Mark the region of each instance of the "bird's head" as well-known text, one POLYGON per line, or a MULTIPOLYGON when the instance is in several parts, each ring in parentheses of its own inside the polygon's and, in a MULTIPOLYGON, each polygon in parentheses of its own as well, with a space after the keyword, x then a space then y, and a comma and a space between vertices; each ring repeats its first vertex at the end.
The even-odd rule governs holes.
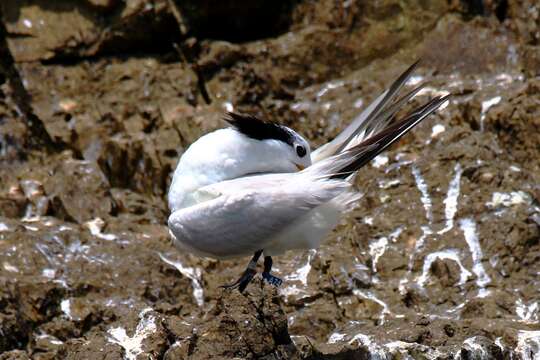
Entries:
POLYGON ((275 167, 274 172, 293 172, 301 170, 311 165, 311 152, 309 144, 303 137, 293 130, 285 126, 270 122, 264 121, 253 116, 229 112, 225 120, 232 125, 234 130, 241 134, 245 141, 250 141, 253 145, 253 158, 257 158, 262 162, 266 162, 275 167))

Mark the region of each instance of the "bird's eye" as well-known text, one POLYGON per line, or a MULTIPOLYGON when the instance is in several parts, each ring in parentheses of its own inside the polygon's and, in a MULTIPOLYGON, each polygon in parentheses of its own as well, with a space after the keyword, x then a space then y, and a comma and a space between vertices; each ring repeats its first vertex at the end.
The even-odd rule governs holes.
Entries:
POLYGON ((305 147, 301 146, 302 145, 297 145, 296 148, 296 152, 299 157, 302 157, 306 155, 306 151, 305 147))

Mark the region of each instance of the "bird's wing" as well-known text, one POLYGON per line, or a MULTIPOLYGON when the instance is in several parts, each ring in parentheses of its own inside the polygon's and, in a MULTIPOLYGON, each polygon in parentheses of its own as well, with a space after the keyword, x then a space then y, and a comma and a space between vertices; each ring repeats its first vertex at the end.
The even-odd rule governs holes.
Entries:
POLYGON ((402 120, 398 121, 364 140, 360 143, 338 154, 314 164, 301 172, 300 174, 317 178, 339 178, 346 179, 371 160, 398 140, 405 134, 424 119, 436 110, 449 99, 450 95, 444 96, 437 96, 422 106, 414 110, 402 120))
POLYGON ((190 207, 173 212, 169 218, 169 226, 177 241, 200 253, 217 258, 226 258, 251 254, 269 244, 273 238, 288 226, 316 207, 331 200, 350 186, 347 182, 340 180, 313 181, 299 174, 270 174, 237 179, 210 185, 199 190, 203 193, 207 200, 190 207))
POLYGON ((391 86, 380 95, 335 138, 311 153, 312 162, 314 163, 327 158, 356 145, 372 134, 382 129, 388 125, 394 115, 404 103, 411 99, 424 86, 421 85, 398 100, 393 103, 402 86, 407 82, 418 65, 419 60, 412 65, 394 81, 391 86))

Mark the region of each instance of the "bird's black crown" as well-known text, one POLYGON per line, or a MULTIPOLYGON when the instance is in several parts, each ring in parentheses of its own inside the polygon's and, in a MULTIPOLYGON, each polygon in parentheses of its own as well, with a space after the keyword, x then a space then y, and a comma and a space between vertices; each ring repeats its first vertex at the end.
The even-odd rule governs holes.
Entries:
POLYGON ((284 126, 274 123, 262 120, 252 115, 242 114, 232 112, 228 112, 225 120, 241 133, 253 139, 260 140, 273 139, 281 141, 292 146, 293 146, 295 139, 295 135, 291 130, 284 126))

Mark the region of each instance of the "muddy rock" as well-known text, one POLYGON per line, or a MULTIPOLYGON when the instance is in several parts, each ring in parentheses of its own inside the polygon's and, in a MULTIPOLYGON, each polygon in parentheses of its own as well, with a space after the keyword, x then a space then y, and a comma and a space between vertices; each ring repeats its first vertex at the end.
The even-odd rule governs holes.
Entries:
POLYGON ((535 359, 540 352, 540 209, 540 150, 538 146, 538 5, 533 1, 445 1, 425 2, 379 1, 377 6, 357 1, 290 1, 278 6, 268 1, 225 1, 217 5, 207 1, 90 0, 75 2, 3 1, 0 8, 6 43, 1 50, 15 60, 0 66, 0 359, 97 359, 194 358, 331 359, 367 358, 426 359, 535 359), (423 63, 404 91, 422 82, 428 83, 402 114, 438 95, 453 93, 450 102, 359 172, 356 183, 363 196, 319 249, 275 257, 275 273, 285 281, 278 290, 262 283, 258 276, 243 295, 220 288, 238 277, 249 259, 217 261, 180 253, 172 246, 166 226, 168 214, 166 195, 174 167, 185 149, 201 135, 226 125, 222 119, 225 111, 244 111, 291 126, 317 147, 335 136, 404 69, 420 57, 423 63), (54 146, 44 148, 27 125, 29 114, 41 121, 54 146))
POLYGON ((84 161, 70 160, 63 161, 59 168, 53 169, 53 173, 51 177, 60 177, 62 181, 55 180, 47 181, 44 185, 45 191, 50 200, 53 213, 59 218, 82 223, 112 212, 114 205, 109 192, 110 186, 105 176, 100 170, 96 163, 84 161), (74 195, 78 193, 86 194, 86 196, 74 195))
POLYGON ((141 0, 117 1, 106 0, 90 1, 82 1, 76 4, 63 1, 54 3, 39 0, 17 1, 3 1, 1 6, 2 20, 6 25, 9 45, 14 58, 20 62, 61 58, 94 56, 99 53, 119 53, 132 47, 152 49, 156 47, 156 39, 172 41, 179 34, 173 16, 168 10, 167 1, 157 1, 149 2, 141 0), (136 31, 142 27, 146 31, 136 31))
POLYGON ((13 96, 11 88, 5 82, 0 89, 0 113, 3 119, 0 123, 0 147, 2 154, 0 158, 2 165, 7 167, 11 164, 19 162, 27 157, 25 149, 28 149, 28 131, 24 124, 22 115, 16 111, 16 106, 13 100, 13 96))
MULTIPOLYGON (((214 307, 205 315, 200 324, 194 324, 190 335, 179 340, 171 347, 165 355, 166 359, 182 358, 189 357, 196 359, 201 359, 218 357, 227 358, 257 358, 268 359, 283 358, 300 359, 299 355, 287 329, 287 319, 280 305, 281 301, 276 291, 261 281, 256 281, 249 294, 243 295, 236 292, 224 291, 214 307)), ((169 329, 174 332, 174 328, 169 329)))

